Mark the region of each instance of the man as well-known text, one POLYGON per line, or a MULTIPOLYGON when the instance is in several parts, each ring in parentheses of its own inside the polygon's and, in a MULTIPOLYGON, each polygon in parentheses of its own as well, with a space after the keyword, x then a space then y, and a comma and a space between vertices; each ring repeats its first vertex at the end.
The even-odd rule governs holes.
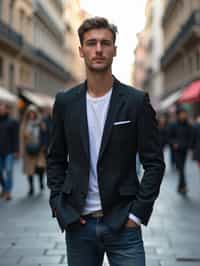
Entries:
POLYGON ((179 107, 176 112, 177 116, 177 120, 172 126, 170 131, 170 135, 169 139, 174 150, 176 167, 179 177, 178 185, 177 188, 177 192, 181 193, 181 194, 185 195, 187 191, 187 187, 185 175, 185 171, 184 169, 188 151, 191 147, 192 143, 192 128, 189 123, 188 121, 187 114, 186 110, 182 107, 179 107))
POLYGON ((54 216, 56 216, 61 229, 66 231, 68 266, 95 266, 102 265, 103 256, 106 251, 110 265, 130 266, 128 265, 145 266, 145 257, 140 224, 147 225, 153 208, 153 204, 158 194, 164 170, 164 164, 160 146, 155 114, 151 107, 147 96, 142 92, 121 83, 113 76, 111 68, 113 59, 116 54, 115 42, 117 29, 104 18, 95 17, 84 21, 78 30, 80 42, 79 52, 85 63, 87 79, 85 83, 79 85, 66 92, 58 93, 53 110, 53 123, 52 138, 49 146, 47 171, 48 185, 51 191, 50 202, 54 216), (136 155, 139 151, 141 161, 145 170, 141 185, 136 174, 136 155))
POLYGON ((19 142, 18 125, 17 121, 10 117, 8 104, 1 102, 0 105, 0 168, 1 182, 2 188, 1 197, 5 199, 6 200, 11 200, 11 193, 13 185, 13 169, 14 159, 18 157, 19 146, 19 142))

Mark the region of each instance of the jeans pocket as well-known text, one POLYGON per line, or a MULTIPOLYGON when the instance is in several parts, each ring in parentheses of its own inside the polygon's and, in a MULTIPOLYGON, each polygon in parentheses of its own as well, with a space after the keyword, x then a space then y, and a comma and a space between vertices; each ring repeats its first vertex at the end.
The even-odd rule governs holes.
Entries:
POLYGON ((123 231, 126 236, 127 234, 127 238, 130 234, 131 238, 132 238, 136 240, 137 242, 137 240, 141 240, 142 238, 141 230, 141 226, 129 227, 125 226, 123 231))

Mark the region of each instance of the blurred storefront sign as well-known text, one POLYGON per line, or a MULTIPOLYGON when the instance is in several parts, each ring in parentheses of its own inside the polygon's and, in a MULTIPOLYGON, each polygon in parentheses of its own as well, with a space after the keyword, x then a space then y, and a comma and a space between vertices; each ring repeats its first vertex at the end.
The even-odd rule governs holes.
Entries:
POLYGON ((194 81, 184 89, 184 91, 182 92, 178 101, 178 103, 192 103, 200 101, 200 80, 196 80, 198 81, 194 81))
POLYGON ((25 101, 27 100, 28 102, 33 104, 41 108, 50 107, 52 107, 54 102, 54 99, 51 97, 47 95, 39 93, 32 92, 27 90, 20 90, 20 97, 22 97, 25 101))
POLYGON ((12 93, 8 90, 2 87, 0 87, 0 101, 7 102, 5 103, 17 104, 18 100, 18 97, 14 94, 12 93))
POLYGON ((170 109, 172 105, 176 103, 178 99, 179 99, 182 92, 180 89, 179 91, 177 91, 171 94, 162 101, 161 100, 160 104, 158 108, 158 111, 165 111, 169 110, 169 107, 170 109))

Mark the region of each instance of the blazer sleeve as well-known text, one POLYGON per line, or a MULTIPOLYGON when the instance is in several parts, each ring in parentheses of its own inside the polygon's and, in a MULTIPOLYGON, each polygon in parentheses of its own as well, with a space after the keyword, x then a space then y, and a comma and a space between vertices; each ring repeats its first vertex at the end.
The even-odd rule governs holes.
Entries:
POLYGON ((165 165, 164 163, 159 134, 155 112, 150 104, 148 94, 145 94, 142 101, 142 105, 140 111, 138 115, 137 126, 137 142, 140 159, 144 169, 144 174, 140 184, 139 191, 136 200, 132 206, 131 211, 134 215, 141 219, 141 222, 145 225, 147 225, 153 209, 153 205, 159 193, 161 183, 164 173, 165 165))
MULTIPOLYGON (((47 154, 47 185, 50 190, 50 200, 49 200, 52 210, 55 210, 58 197, 60 193, 63 182, 64 184, 65 175, 68 165, 67 158, 68 152, 67 143, 65 137, 64 131, 63 108, 63 96, 60 92, 56 97, 53 109, 52 122, 52 130, 51 135, 50 142, 47 154)), ((54 213, 53 211, 53 216, 55 216, 54 213)))

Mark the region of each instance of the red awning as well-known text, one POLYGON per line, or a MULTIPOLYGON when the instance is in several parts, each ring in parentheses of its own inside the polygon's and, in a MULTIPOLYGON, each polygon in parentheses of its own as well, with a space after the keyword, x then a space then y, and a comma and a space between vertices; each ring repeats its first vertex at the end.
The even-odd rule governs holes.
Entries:
POLYGON ((198 80, 191 83, 191 84, 184 89, 178 101, 180 103, 190 103, 200 101, 200 80, 198 80))

